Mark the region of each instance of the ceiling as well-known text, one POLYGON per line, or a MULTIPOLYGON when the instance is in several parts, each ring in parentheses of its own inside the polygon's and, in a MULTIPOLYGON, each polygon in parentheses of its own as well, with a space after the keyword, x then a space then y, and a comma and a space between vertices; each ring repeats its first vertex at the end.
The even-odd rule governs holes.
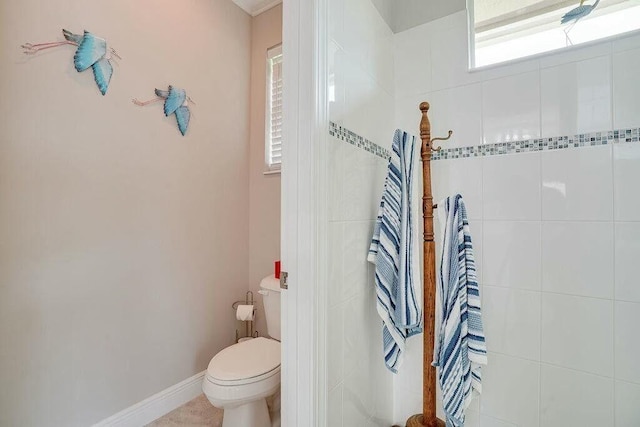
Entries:
POLYGON ((273 7, 282 2, 282 0, 234 0, 232 1, 252 16, 255 16, 273 7))

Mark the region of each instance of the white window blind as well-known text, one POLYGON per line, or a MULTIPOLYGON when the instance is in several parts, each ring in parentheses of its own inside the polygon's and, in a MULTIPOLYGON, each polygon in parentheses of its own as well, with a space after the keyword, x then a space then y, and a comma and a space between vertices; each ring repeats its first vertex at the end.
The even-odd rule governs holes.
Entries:
POLYGON ((267 55, 267 92, 265 149, 265 162, 268 171, 275 171, 280 170, 282 156, 282 90, 283 86, 282 69, 283 58, 281 45, 268 50, 267 55))

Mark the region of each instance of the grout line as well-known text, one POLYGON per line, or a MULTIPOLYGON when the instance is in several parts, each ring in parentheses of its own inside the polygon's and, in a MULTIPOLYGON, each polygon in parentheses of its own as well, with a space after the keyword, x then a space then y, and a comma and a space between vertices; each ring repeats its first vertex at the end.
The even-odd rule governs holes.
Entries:
POLYGON ((636 301, 624 300, 612 298, 607 298, 591 296, 558 292, 551 291, 540 289, 542 290, 536 290, 520 288, 516 288, 507 286, 492 284, 483 284, 483 286, 491 288, 495 288, 526 292, 530 292, 553 295, 560 296, 564 296, 578 298, 584 298, 592 300, 604 301, 611 302, 619 302, 635 304, 640 304, 640 302, 636 301))
POLYGON ((492 351, 487 352, 489 355, 494 354, 503 357, 511 358, 520 361, 539 364, 542 369, 542 366, 546 366, 568 370, 572 372, 590 375, 600 378, 615 381, 620 381, 632 385, 640 386, 640 383, 637 383, 625 380, 619 380, 612 376, 608 376, 574 368, 561 365, 540 360, 529 359, 521 356, 517 356, 500 352, 492 351))
MULTIPOLYGON (((614 221, 612 225, 612 239, 613 245, 612 249, 613 253, 612 277, 613 281, 613 298, 614 298, 612 310, 613 315, 612 324, 612 354, 613 376, 614 380, 613 385, 613 425, 616 426, 616 412, 615 408, 616 384, 615 380, 616 376, 616 309, 617 305, 616 300, 616 228, 615 218, 616 214, 615 201, 615 194, 614 169, 615 165, 614 156, 615 149, 613 147, 610 149, 611 175, 612 190, 611 201, 614 221)), ((613 82, 613 75, 610 80, 613 82)), ((613 63, 613 57, 610 62, 613 63)))
MULTIPOLYGON (((543 175, 542 156, 540 156, 539 170, 540 182, 539 188, 540 194, 540 210, 539 233, 540 244, 539 249, 539 267, 540 273, 539 282, 540 294, 539 317, 539 360, 542 361, 543 333, 543 288, 544 274, 543 251, 543 204, 542 200, 543 186, 543 175)), ((539 381, 538 385, 539 389, 538 404, 538 426, 540 426, 542 416, 541 411, 542 413, 542 364, 540 361, 539 366, 539 381)))

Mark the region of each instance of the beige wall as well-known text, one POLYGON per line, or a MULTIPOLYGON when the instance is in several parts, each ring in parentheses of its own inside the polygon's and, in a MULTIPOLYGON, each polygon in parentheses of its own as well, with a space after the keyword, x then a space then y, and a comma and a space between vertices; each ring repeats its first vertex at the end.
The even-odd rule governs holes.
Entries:
POLYGON ((273 273, 273 263, 280 258, 280 175, 264 175, 265 165, 264 165, 266 82, 266 55, 267 49, 282 42, 282 4, 252 18, 251 55, 251 109, 250 142, 250 168, 249 172, 250 186, 250 230, 249 286, 258 302, 258 316, 256 324, 261 336, 266 334, 261 298, 257 293, 260 280, 267 275, 273 273))
POLYGON ((0 4, 0 284, 0 426, 87 426, 205 369, 213 354, 233 341, 236 324, 230 306, 247 288, 249 202, 248 143, 250 40, 250 17, 228 0, 112 0, 107 2, 27 0, 0 4), (116 67, 107 96, 100 96, 90 72, 78 73, 72 68, 73 47, 67 46, 27 58, 19 50, 20 43, 60 40, 62 27, 78 32, 85 28, 107 39, 123 58, 116 67), (152 97, 154 87, 165 87, 170 83, 186 88, 196 104, 187 138, 180 135, 173 119, 163 117, 161 104, 138 108, 129 99, 152 97))

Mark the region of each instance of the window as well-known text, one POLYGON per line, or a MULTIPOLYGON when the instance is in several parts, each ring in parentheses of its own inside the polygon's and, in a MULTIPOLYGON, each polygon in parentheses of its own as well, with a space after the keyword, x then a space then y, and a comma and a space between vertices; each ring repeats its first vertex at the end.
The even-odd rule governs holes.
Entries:
POLYGON ((584 0, 582 5, 585 11, 591 10, 576 22, 572 21, 562 24, 561 19, 567 12, 580 6, 580 0, 468 0, 468 10, 470 11, 471 43, 474 47, 471 51, 471 68, 479 67, 581 44, 640 29, 640 0, 584 0))
POLYGON ((276 172, 280 170, 281 164, 282 134, 282 90, 283 86, 282 71, 282 62, 283 58, 281 45, 267 50, 267 96, 266 115, 265 138, 265 161, 267 172, 276 172))

